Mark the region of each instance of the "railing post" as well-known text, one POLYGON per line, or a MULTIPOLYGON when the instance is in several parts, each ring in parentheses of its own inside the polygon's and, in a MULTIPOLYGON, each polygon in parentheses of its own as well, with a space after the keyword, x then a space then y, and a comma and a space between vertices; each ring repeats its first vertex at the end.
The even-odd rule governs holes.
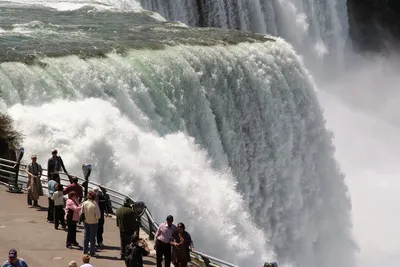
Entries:
POLYGON ((92 167, 92 165, 90 164, 83 164, 82 167, 82 169, 85 181, 82 184, 82 185, 84 188, 84 199, 86 199, 87 198, 88 190, 89 177, 91 173, 92 167))
POLYGON ((20 167, 20 163, 23 157, 24 153, 24 149, 22 146, 19 151, 19 155, 17 161, 17 162, 14 167, 14 182, 12 185, 10 182, 9 191, 9 192, 14 193, 23 193, 22 191, 22 187, 19 187, 18 182, 19 171, 20 167))

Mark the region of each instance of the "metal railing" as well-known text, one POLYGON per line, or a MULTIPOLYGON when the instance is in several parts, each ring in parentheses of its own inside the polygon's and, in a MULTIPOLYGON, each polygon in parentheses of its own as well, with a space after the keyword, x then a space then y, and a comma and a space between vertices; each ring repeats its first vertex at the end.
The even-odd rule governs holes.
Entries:
MULTIPOLYGON (((0 177, 1 183, 8 185, 10 192, 14 192, 23 193, 23 186, 28 183, 28 176, 25 171, 27 164, 21 162, 24 153, 21 149, 20 154, 19 161, 14 161, 0 158, 0 177)), ((129 197, 133 203, 135 202, 131 197, 123 194, 109 187, 90 181, 88 181, 88 188, 100 187, 109 197, 109 200, 113 213, 120 207, 123 205, 125 198, 129 197)), ((215 267, 219 266, 238 267, 235 265, 197 251, 190 253, 192 260, 191 264, 199 267, 206 266, 206 267, 210 266, 215 267)), ((146 208, 144 213, 140 220, 142 230, 148 234, 150 240, 154 240, 154 236, 159 226, 156 222, 148 209, 146 208)), ((68 175, 64 173, 60 173, 60 182, 65 186, 70 184, 70 179, 68 175)), ((41 178, 43 187, 47 189, 48 174, 46 169, 44 169, 41 178)), ((76 175, 81 185, 86 180, 76 175)))

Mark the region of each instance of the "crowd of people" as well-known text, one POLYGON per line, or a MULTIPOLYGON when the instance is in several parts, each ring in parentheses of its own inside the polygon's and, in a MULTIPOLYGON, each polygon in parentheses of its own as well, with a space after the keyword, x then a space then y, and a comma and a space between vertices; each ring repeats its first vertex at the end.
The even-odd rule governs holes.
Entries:
MULTIPOLYGON (((47 222, 54 224, 55 229, 61 228, 67 232, 66 239, 66 248, 70 249, 76 247, 83 250, 83 267, 91 267, 90 258, 99 256, 95 250, 104 246, 103 239, 105 217, 112 213, 102 190, 97 187, 88 190, 86 197, 83 193, 83 187, 79 185, 77 177, 69 175, 62 160, 55 148, 48 162, 47 176, 48 180, 48 203, 47 222), (84 231, 83 248, 79 244, 76 237, 77 225, 83 223, 84 231), (64 188, 59 175, 62 170, 69 178, 71 184, 64 188), (68 196, 67 201, 63 196, 68 196)), ((155 244, 157 267, 161 267, 164 260, 164 267, 170 267, 171 262, 177 267, 186 267, 191 260, 190 253, 193 249, 193 242, 189 233, 185 231, 185 224, 179 223, 176 227, 173 223, 173 216, 169 215, 164 223, 160 224, 155 234, 155 244)), ((133 209, 134 202, 127 196, 123 204, 116 212, 116 223, 120 233, 120 259, 125 261, 126 267, 143 267, 143 256, 149 256, 150 250, 146 241, 140 237, 140 218, 133 209)), ((37 155, 31 155, 32 162, 25 167, 28 175, 27 192, 27 202, 29 207, 40 207, 38 203, 39 198, 44 195, 41 178, 43 170, 37 159, 37 155)), ((3 267, 27 267, 27 262, 17 256, 16 249, 10 249, 8 261, 4 262, 3 267)), ((77 266, 77 262, 70 262, 69 267, 77 266)))

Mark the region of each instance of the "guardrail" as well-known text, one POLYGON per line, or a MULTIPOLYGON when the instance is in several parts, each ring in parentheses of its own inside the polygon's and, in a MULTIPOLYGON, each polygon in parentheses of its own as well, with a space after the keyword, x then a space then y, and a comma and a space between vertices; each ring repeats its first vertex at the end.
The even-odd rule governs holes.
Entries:
MULTIPOLYGON (((0 179, 2 183, 9 186, 9 191, 15 193, 23 193, 23 186, 28 183, 28 176, 25 171, 27 164, 21 162, 24 152, 25 151, 21 148, 18 159, 18 161, 14 161, 0 158, 0 179)), ((85 170, 84 172, 85 179, 75 175, 81 184, 86 181, 88 188, 98 187, 109 196, 109 200, 113 212, 123 205, 125 198, 128 197, 132 200, 133 204, 135 201, 129 196, 122 194, 114 189, 88 180, 89 176, 85 174, 85 170)), ((195 252, 191 252, 192 261, 192 265, 200 267, 204 266, 219 267, 217 266, 238 267, 237 266, 206 254, 197 251, 195 252)), ((147 207, 146 208, 142 217, 141 215, 141 227, 149 236, 149 240, 154 240, 154 236, 159 226, 154 219, 147 207)), ((69 176, 64 173, 60 173, 60 181, 64 186, 70 184, 69 176)), ((43 187, 47 190, 47 170, 43 169, 42 177, 41 178, 43 187)), ((88 168, 89 165, 83 164, 82 168, 88 168)))

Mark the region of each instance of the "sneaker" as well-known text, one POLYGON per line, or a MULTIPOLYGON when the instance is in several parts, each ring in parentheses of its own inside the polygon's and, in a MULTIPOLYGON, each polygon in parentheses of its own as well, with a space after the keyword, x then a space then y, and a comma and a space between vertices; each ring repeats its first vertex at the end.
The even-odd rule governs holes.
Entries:
POLYGON ((79 243, 77 242, 72 243, 73 246, 79 246, 79 243))
POLYGON ((72 246, 70 245, 66 245, 66 248, 71 249, 72 249, 72 246))

